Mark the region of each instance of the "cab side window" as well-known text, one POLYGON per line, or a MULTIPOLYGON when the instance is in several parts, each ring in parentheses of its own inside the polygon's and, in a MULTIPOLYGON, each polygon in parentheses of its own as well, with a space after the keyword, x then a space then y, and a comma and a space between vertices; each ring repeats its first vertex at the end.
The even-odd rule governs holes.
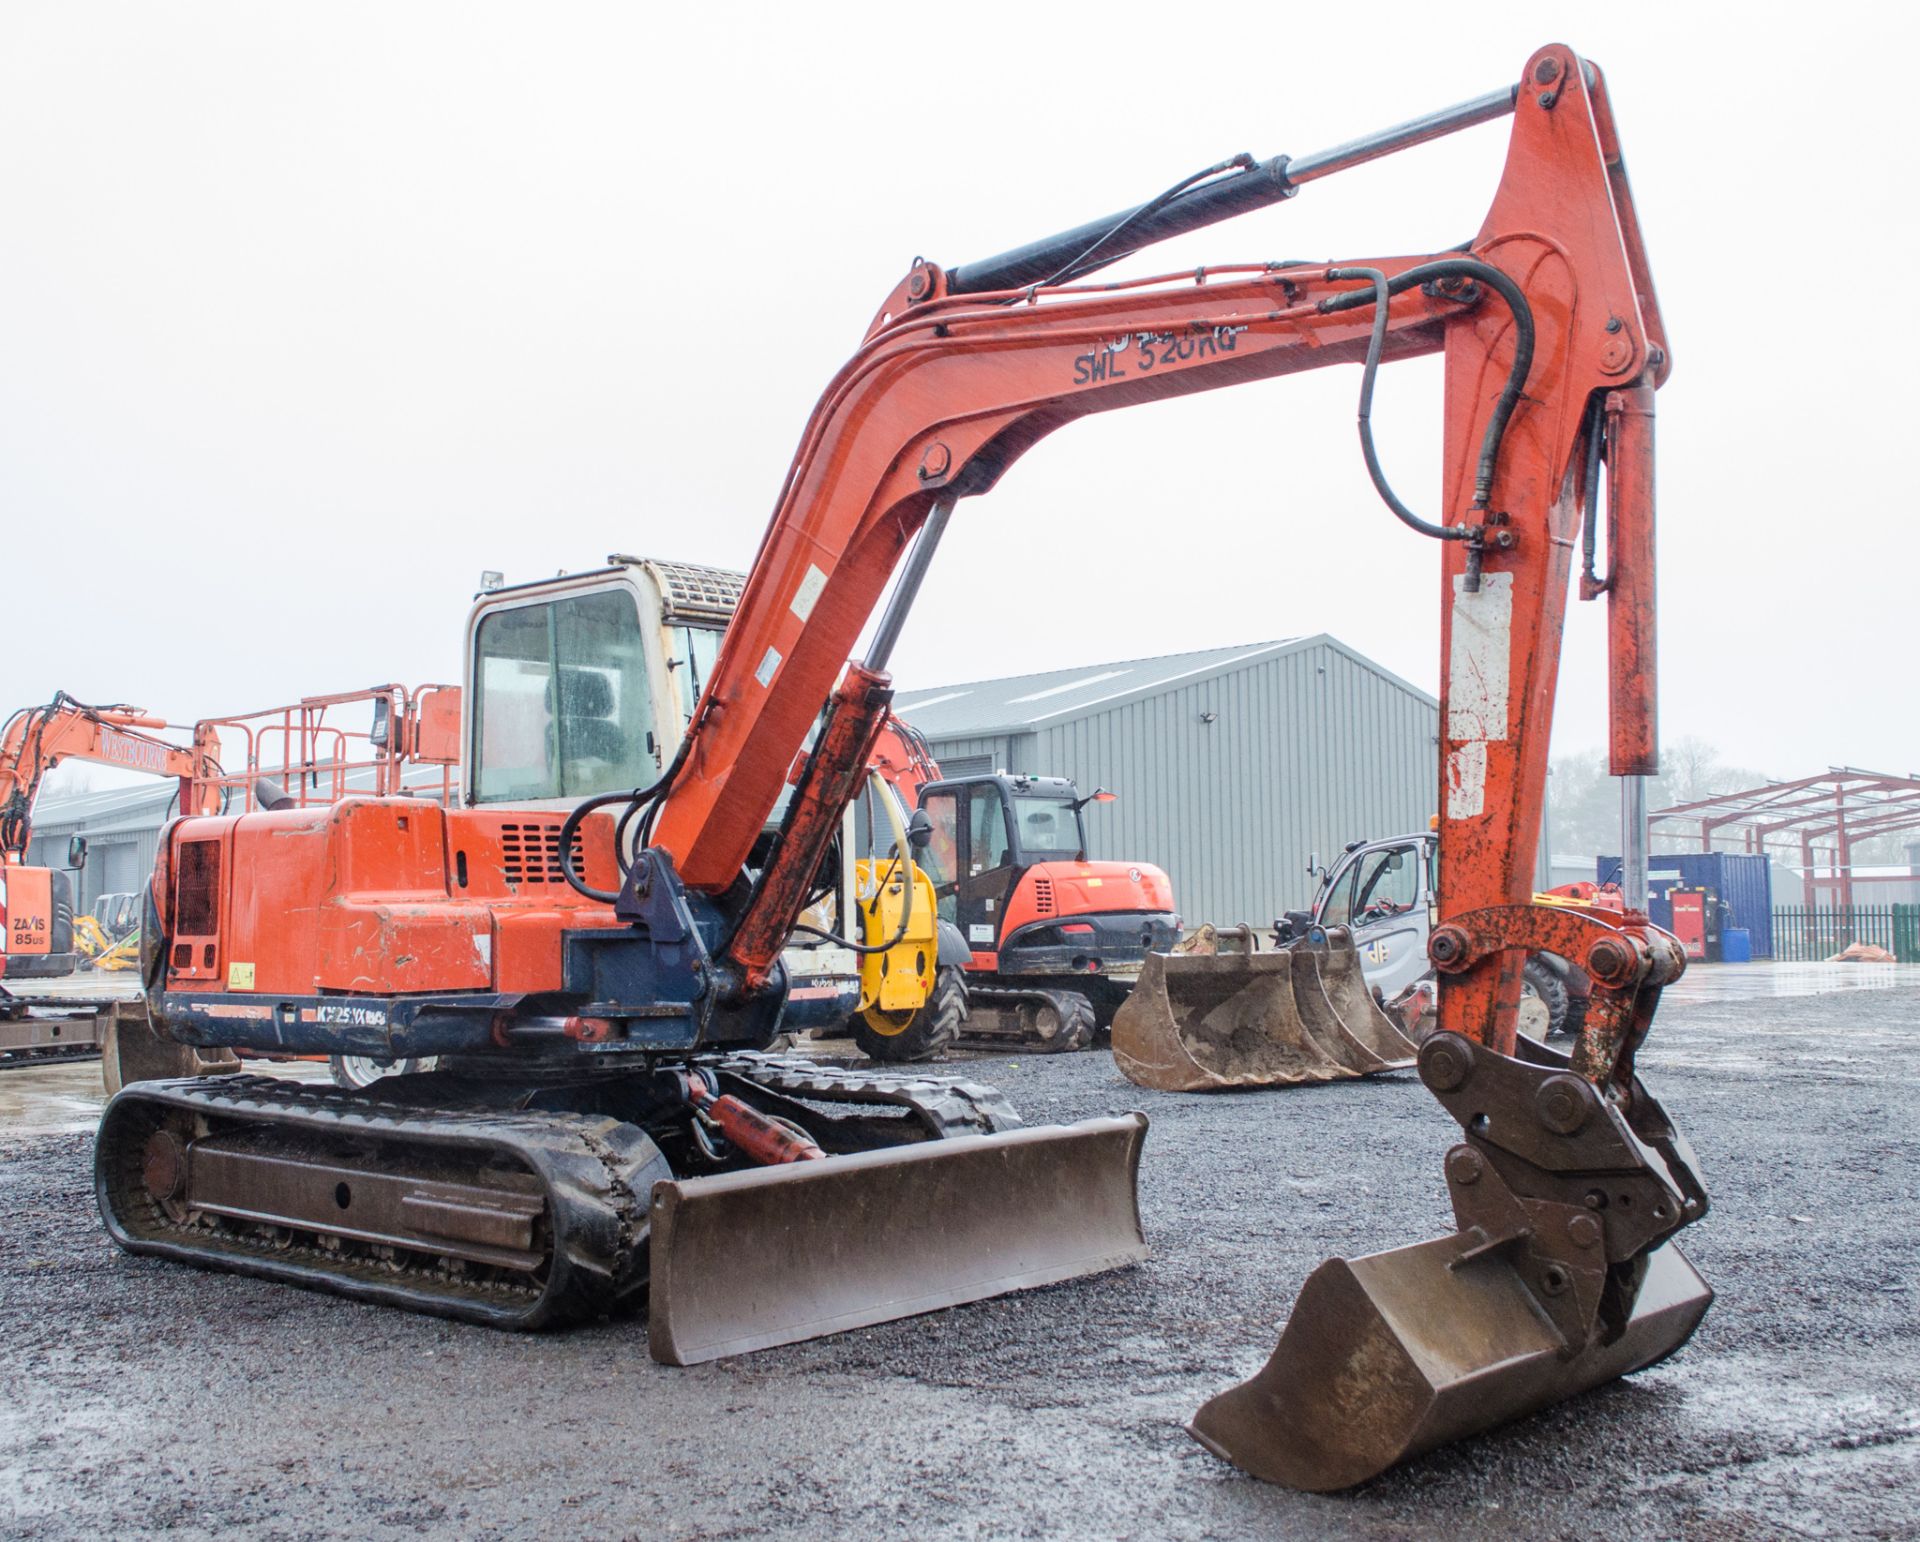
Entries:
POLYGON ((1356 863, 1339 875, 1321 912, 1320 923, 1325 926, 1348 925, 1351 917, 1354 880, 1362 864, 1356 863))
POLYGON ((972 789, 970 831, 969 876, 990 872, 1009 865, 1011 848, 1004 801, 997 786, 989 784, 972 789))

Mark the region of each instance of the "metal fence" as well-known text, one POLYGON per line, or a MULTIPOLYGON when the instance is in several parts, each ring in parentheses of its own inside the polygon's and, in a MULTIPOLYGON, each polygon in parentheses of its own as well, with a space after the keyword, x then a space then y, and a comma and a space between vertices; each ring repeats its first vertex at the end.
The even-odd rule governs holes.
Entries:
POLYGON ((1920 906, 1899 903, 1883 906, 1821 907, 1796 906, 1776 907, 1773 912, 1774 956, 1777 961, 1798 962, 1826 960, 1855 942, 1877 945, 1892 952, 1901 962, 1920 962, 1920 906))

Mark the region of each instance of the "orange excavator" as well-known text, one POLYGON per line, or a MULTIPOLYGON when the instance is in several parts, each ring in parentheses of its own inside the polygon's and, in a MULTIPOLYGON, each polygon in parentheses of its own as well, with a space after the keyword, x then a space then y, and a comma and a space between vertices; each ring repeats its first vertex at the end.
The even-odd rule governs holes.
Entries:
POLYGON ((892 1016, 869 1009, 855 1029, 860 1049, 874 1059, 904 1062, 929 1058, 947 1046, 1058 1052, 1087 1048, 1127 1000, 1148 954, 1173 948, 1182 936, 1170 879, 1161 868, 1144 862, 1089 861, 1083 810, 1116 796, 1102 788, 1083 796, 1068 778, 995 772, 946 779, 922 733, 890 714, 874 751, 873 764, 910 806, 925 812, 931 836, 919 860, 933 881, 941 926, 939 976, 926 1008, 892 1016), (957 999, 960 1011, 942 1010, 957 999))
MULTIPOLYGON (((1556 44, 1488 95, 1312 157, 1225 161, 1134 209, 978 263, 912 265, 815 408, 681 747, 653 782, 572 806, 445 808, 392 798, 185 820, 172 827, 154 877, 164 936, 152 997, 166 1031, 186 1043, 451 1057, 450 1069, 359 1094, 234 1077, 127 1087, 102 1115, 96 1187, 109 1232, 129 1250, 510 1327, 560 1323, 648 1299, 653 1353, 675 1363, 737 1353, 1126 1263, 1142 1255, 1132 1184, 1143 1119, 1020 1129, 986 1088, 813 1070, 757 1052, 779 1032, 786 981, 780 953, 860 783, 891 698, 886 664, 958 500, 987 493, 1023 451, 1080 416, 1337 363, 1360 367, 1362 450, 1382 498, 1440 554, 1443 911, 1429 947, 1442 983, 1436 1030, 1419 1047, 1419 1076, 1463 1131, 1444 1163, 1458 1230, 1405 1249, 1322 1265, 1307 1281, 1267 1369, 1201 1408, 1191 1429, 1211 1449, 1263 1478, 1326 1490, 1664 1358, 1691 1336, 1712 1294, 1670 1239, 1708 1204, 1687 1147, 1633 1068, 1663 986, 1685 967, 1679 948, 1641 916, 1529 903, 1564 607, 1580 531, 1606 505, 1613 772, 1654 770, 1652 400, 1669 367, 1664 333, 1600 71, 1556 44), (1342 168, 1503 115, 1513 118, 1506 172, 1478 235, 1437 252, 1328 263, 1243 263, 1105 283, 1083 280, 1145 244, 1280 200, 1342 168), (1443 482, 1435 518, 1417 514, 1393 493, 1374 455, 1368 406, 1381 363, 1436 352, 1446 359, 1443 482), (1543 947, 1584 964, 1594 999, 1570 1058, 1515 1041, 1523 959, 1543 947), (534 895, 507 878, 509 861, 558 870, 534 895), (906 557, 862 660, 848 657, 906 557), (775 839, 762 823, 793 783, 775 839)), ((607 685, 568 675, 567 636, 546 635, 554 700, 605 718, 607 685)))
MULTIPOLYGON (((60 690, 47 705, 17 710, 0 729, 0 875, 5 885, 0 902, 0 979, 15 981, 65 976, 76 970, 78 959, 72 944, 72 887, 66 871, 27 865, 33 812, 45 775, 65 759, 89 761, 179 779, 181 808, 193 811, 194 780, 218 763, 218 739, 196 737, 192 745, 173 744, 146 731, 170 727, 164 720, 133 706, 89 706, 60 690)), ((84 861, 82 847, 72 853, 84 861)))

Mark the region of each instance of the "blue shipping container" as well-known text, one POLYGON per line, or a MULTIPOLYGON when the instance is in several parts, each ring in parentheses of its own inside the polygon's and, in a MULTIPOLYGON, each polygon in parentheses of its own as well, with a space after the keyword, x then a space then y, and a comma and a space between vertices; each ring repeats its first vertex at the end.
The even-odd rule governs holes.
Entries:
MULTIPOLYGON (((1667 892, 1676 887, 1711 889, 1726 907, 1723 927, 1741 928, 1749 932, 1753 959, 1773 959, 1772 930, 1771 873, 1767 857, 1741 853, 1695 851, 1656 853, 1648 857, 1649 914, 1655 924, 1670 929, 1673 918, 1667 892)), ((1596 863, 1596 878, 1603 882, 1617 879, 1622 864, 1619 856, 1602 856, 1596 863)))

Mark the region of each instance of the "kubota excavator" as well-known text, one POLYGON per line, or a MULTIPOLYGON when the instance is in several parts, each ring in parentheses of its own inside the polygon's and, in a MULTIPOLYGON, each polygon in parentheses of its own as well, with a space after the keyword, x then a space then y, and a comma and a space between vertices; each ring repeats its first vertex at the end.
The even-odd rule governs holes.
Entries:
POLYGON ((930 831, 922 859, 934 882, 944 942, 949 932, 963 945, 951 962, 943 947, 940 980, 927 1009, 902 1022, 888 1022, 869 1011, 856 1036, 861 1049, 876 1060, 909 1061, 929 1058, 951 1043, 977 1048, 1060 1052, 1087 1048, 1125 1002, 1149 953, 1171 949, 1182 936, 1170 879, 1163 869, 1146 862, 1088 861, 1084 809, 1115 796, 1102 788, 1083 796, 1070 778, 994 772, 945 779, 924 737, 913 726, 890 714, 873 761, 903 797, 926 813, 930 831), (941 1011, 950 1000, 961 1004, 956 1012, 941 1011))
MULTIPOLYGON (((169 1032, 189 1042, 452 1055, 455 1071, 351 1094, 231 1078, 129 1087, 107 1107, 96 1147, 97 1189, 109 1230, 128 1249, 503 1325, 534 1326, 610 1309, 650 1286, 654 1353, 676 1361, 737 1352, 1082 1273, 1141 1256, 1131 1181, 1143 1120, 964 1135, 1005 1121, 1003 1104, 966 1084, 827 1077, 754 1056, 781 1024, 783 943, 862 775, 889 702, 887 659, 958 499, 987 492, 1019 454, 1080 415, 1341 362, 1362 366, 1362 444, 1375 484, 1402 520, 1439 544, 1443 588, 1440 839, 1448 891, 1429 949, 1444 983, 1418 1069, 1464 1134, 1445 1160, 1458 1231, 1405 1249, 1322 1265, 1307 1281, 1267 1369, 1199 1410, 1192 1432, 1249 1472, 1308 1489, 1341 1489, 1400 1460, 1662 1359, 1690 1337, 1712 1294, 1670 1239, 1707 1209, 1689 1151, 1633 1068, 1662 988, 1685 967, 1677 946, 1643 918, 1528 903, 1570 561, 1606 468, 1614 773, 1654 770, 1652 412, 1667 348, 1600 71, 1556 44, 1534 53, 1516 85, 1316 156, 1223 162, 1140 207, 978 263, 912 266, 814 410, 682 747, 655 780, 552 817, 379 799, 175 824, 155 874, 164 928, 152 995, 169 1032), (1286 198, 1314 179, 1447 131, 1512 115, 1508 164, 1485 223, 1465 247, 1361 261, 1239 264, 1109 283, 1079 281, 1148 242, 1286 198), (1446 357, 1444 468, 1438 518, 1422 518, 1393 495, 1374 458, 1367 409, 1379 363, 1434 352, 1446 357), (1584 962, 1594 999, 1571 1058, 1515 1041, 1522 960, 1541 947, 1584 962), (529 861, 563 873, 532 902, 506 874, 529 861), (788 778, 795 783, 776 842, 748 863, 788 778), (911 548, 863 660, 846 659, 911 548)), ((563 711, 579 655, 549 660, 563 711)))

